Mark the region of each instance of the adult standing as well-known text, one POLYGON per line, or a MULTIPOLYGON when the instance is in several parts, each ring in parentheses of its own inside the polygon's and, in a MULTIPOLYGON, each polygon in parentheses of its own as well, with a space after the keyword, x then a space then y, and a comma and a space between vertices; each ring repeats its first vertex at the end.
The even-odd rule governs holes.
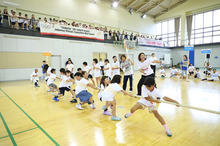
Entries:
POLYGON ((140 96, 141 96, 141 89, 144 82, 147 77, 154 77, 154 73, 151 67, 150 68, 151 63, 162 63, 161 61, 157 60, 146 59, 146 57, 144 53, 143 52, 139 54, 138 59, 139 60, 138 64, 138 68, 139 70, 142 74, 141 78, 138 83, 137 87, 138 91, 137 95, 140 96))
POLYGON ((71 59, 72 58, 68 58, 68 61, 66 61, 65 66, 67 66, 69 60, 70 62, 71 60, 72 65, 73 63, 71 59))
MULTIPOLYGON (((154 73, 154 78, 156 75, 156 63, 151 63, 151 67, 154 73)), ((156 56, 155 58, 155 53, 152 53, 151 58, 150 56, 150 60, 154 61, 152 60, 158 60, 156 56)))
POLYGON ((113 77, 115 76, 113 75, 120 75, 120 63, 117 61, 117 57, 115 56, 113 56, 113 61, 112 65, 113 77))
POLYGON ((130 59, 126 59, 126 57, 127 56, 123 55, 121 57, 122 62, 121 63, 121 68, 123 69, 124 73, 123 88, 123 90, 127 91, 126 90, 128 78, 130 81, 130 87, 129 92, 132 92, 133 90, 133 74, 132 65, 134 65, 134 64, 130 59))
POLYGON ((74 77, 74 73, 73 75, 74 71, 74 66, 70 60, 69 60, 67 65, 66 66, 66 70, 69 70, 71 73, 70 77, 73 79, 74 77))
POLYGON ((181 78, 183 78, 185 74, 186 77, 187 76, 187 72, 189 63, 189 60, 186 54, 185 56, 184 54, 183 59, 180 64, 180 69, 181 67, 182 74, 181 78))
POLYGON ((8 22, 9 15, 7 11, 7 9, 4 9, 2 16, 3 14, 3 27, 9 27, 9 20, 8 22))
POLYGON ((104 77, 104 69, 103 71, 105 63, 104 62, 101 57, 100 60, 99 64, 101 68, 101 73, 104 77))

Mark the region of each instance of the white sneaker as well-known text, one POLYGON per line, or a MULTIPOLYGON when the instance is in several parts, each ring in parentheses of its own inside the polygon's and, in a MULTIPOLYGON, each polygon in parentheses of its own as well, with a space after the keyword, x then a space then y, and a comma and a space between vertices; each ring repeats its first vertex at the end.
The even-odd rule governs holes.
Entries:
POLYGON ((52 92, 51 93, 52 95, 56 95, 52 92))
POLYGON ((137 95, 134 97, 142 98, 142 96, 138 95, 137 95))
POLYGON ((81 104, 76 104, 78 105, 74 106, 80 110, 83 110, 83 107, 82 109, 81 104))
POLYGON ((93 110, 94 109, 96 108, 93 102, 90 106, 93 110))
POLYGON ((134 92, 130 90, 129 93, 130 93, 134 92))

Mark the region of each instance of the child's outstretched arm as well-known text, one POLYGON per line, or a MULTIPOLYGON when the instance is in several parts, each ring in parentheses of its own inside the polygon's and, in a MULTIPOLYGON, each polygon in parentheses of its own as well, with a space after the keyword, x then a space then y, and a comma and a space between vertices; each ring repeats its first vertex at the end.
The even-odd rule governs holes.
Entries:
POLYGON ((149 96, 144 98, 147 100, 153 102, 160 103, 160 100, 159 99, 155 99, 148 95, 149 96))
POLYGON ((178 104, 175 106, 179 107, 179 102, 177 102, 177 101, 165 96, 162 98, 166 101, 172 102, 178 104))
POLYGON ((90 83, 89 83, 86 85, 94 89, 99 90, 101 88, 99 88, 94 85, 90 83))

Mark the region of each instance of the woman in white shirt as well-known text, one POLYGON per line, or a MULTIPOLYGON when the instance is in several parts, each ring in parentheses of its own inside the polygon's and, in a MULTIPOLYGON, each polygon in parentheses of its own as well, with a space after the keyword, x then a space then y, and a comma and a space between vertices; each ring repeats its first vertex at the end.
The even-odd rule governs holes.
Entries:
POLYGON ((101 73, 100 72, 101 68, 99 64, 98 65, 98 61, 95 57, 95 59, 93 59, 93 64, 94 76, 96 79, 97 86, 101 85, 100 84, 101 78, 101 73))
POLYGON ((154 77, 154 73, 150 66, 152 62, 153 63, 162 63, 162 62, 158 60, 154 60, 146 59, 146 57, 144 53, 143 52, 139 54, 138 59, 139 59, 138 66, 139 71, 142 73, 142 76, 138 83, 137 90, 138 88, 138 92, 137 95, 140 96, 141 96, 141 89, 145 79, 148 77, 154 77))
MULTIPOLYGON (((151 63, 151 67, 154 73, 154 77, 156 74, 156 63, 151 63)), ((156 56, 155 58, 155 53, 152 53, 151 57, 149 59, 153 61, 154 60, 158 60, 156 56)))
POLYGON ((116 75, 120 75, 120 64, 117 60, 117 57, 115 56, 113 56, 113 61, 112 66, 113 76, 116 75))

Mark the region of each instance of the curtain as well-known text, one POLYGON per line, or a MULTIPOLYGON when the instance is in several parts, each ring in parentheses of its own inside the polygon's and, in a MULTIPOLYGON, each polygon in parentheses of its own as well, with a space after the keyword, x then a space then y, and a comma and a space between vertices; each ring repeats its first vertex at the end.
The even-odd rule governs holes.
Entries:
POLYGON ((187 25, 187 29, 188 41, 188 45, 192 44, 190 42, 191 38, 192 24, 193 15, 191 15, 186 17, 187 25))
POLYGON ((176 46, 178 46, 178 41, 179 33, 180 21, 180 17, 176 18, 174 20, 175 25, 174 23, 175 29, 176 42, 176 46))

